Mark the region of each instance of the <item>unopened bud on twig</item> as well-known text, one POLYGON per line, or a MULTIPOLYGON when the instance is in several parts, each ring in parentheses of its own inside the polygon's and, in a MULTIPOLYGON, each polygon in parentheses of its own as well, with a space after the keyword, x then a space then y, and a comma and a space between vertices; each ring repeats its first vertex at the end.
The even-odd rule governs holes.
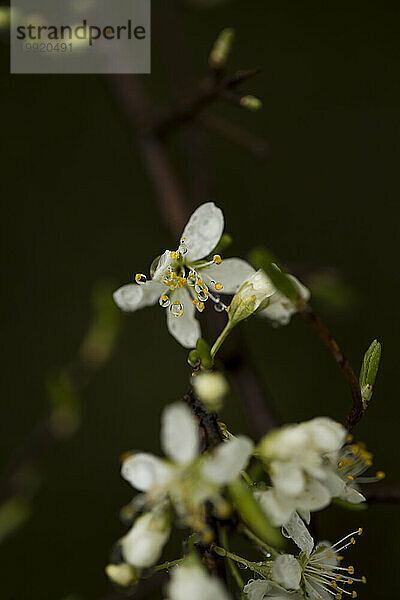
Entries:
POLYGON ((376 340, 374 340, 369 347, 364 356, 359 379, 360 386, 364 409, 366 409, 368 404, 371 399, 376 378, 379 367, 381 355, 381 344, 376 340))
POLYGON ((215 42, 211 51, 209 58, 209 63, 210 67, 216 69, 220 69, 224 67, 226 63, 230 53, 234 39, 234 30, 231 28, 227 28, 222 30, 215 42))
POLYGON ((256 111, 262 108, 262 101, 258 98, 254 96, 250 95, 244 95, 240 100, 240 105, 245 108, 252 111, 256 111))

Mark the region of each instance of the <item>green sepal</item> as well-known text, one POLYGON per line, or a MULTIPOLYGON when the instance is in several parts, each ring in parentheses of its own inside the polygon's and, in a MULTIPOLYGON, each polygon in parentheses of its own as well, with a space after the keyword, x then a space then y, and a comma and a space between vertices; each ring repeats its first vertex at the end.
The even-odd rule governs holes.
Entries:
POLYGON ((202 338, 199 338, 196 345, 196 350, 201 363, 202 368, 208 370, 212 369, 213 365, 213 360, 211 356, 209 344, 202 338))
POLYGON ((333 505, 345 510, 357 512, 362 511, 364 511, 368 509, 368 505, 365 503, 352 503, 342 499, 338 498, 334 498, 332 501, 333 505))

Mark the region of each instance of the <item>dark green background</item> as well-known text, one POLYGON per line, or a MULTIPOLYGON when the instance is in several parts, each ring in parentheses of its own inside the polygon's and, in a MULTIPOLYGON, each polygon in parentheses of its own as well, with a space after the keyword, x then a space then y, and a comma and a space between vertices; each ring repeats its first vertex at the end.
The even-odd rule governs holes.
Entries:
MULTIPOLYGON (((235 240, 231 253, 244 255, 256 244, 266 244, 288 263, 335 267, 357 292, 357 302, 347 312, 321 312, 357 369, 363 352, 374 336, 383 341, 383 362, 373 403, 357 432, 376 456, 376 466, 388 471, 388 483, 400 480, 398 449, 398 336, 398 232, 400 100, 399 73, 399 12, 388 3, 362 2, 267 2, 263 0, 239 0, 211 10, 197 10, 179 2, 153 1, 153 75, 142 78, 162 105, 182 92, 182 68, 190 73, 188 87, 201 76, 210 46, 221 27, 235 26, 237 40, 230 64, 235 68, 262 65, 262 73, 245 87, 263 99, 264 109, 255 115, 222 105, 214 110, 270 140, 271 160, 262 164, 245 151, 211 134, 205 149, 213 200, 224 209, 228 227, 235 240)), ((94 284, 102 278, 124 284, 136 270, 143 271, 163 248, 176 246, 158 216, 153 194, 130 135, 104 79, 98 76, 8 76, 8 46, 1 46, 2 197, 2 416, 0 424, 2 458, 7 459, 15 446, 22 442, 46 407, 43 382, 48 372, 68 362, 75 352, 90 320, 90 296, 94 284)), ((34 501, 34 514, 28 525, 1 547, 1 597, 7 600, 61 600, 73 593, 86 600, 96 600, 111 590, 103 572, 111 545, 123 531, 117 510, 130 499, 130 489, 119 477, 119 453, 132 447, 158 451, 159 418, 162 407, 185 392, 189 373, 185 363, 186 354, 165 331, 162 311, 156 308, 125 318, 122 339, 111 361, 92 381, 84 396, 84 424, 75 438, 57 447, 48 458, 45 481, 34 501)), ((349 406, 348 390, 331 358, 302 320, 296 318, 290 327, 275 330, 255 319, 243 326, 249 348, 272 395, 283 422, 327 414, 342 420, 349 406)), ((366 513, 347 513, 332 509, 319 517, 321 536, 333 540, 362 524, 367 531, 350 558, 369 578, 369 586, 360 591, 362 598, 394 598, 399 558, 399 518, 396 506, 374 506, 366 513)), ((189 171, 184 137, 177 136, 174 143, 175 163, 185 175, 189 171)), ((222 413, 233 429, 242 427, 242 415, 233 400, 222 413)))

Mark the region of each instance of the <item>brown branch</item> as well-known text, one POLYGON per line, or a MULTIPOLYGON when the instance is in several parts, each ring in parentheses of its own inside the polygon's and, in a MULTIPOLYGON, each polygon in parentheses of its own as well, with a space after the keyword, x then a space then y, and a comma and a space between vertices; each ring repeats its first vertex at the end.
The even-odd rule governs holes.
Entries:
POLYGON ((366 497, 368 504, 395 503, 400 503, 400 484, 395 485, 381 485, 365 487, 362 490, 363 495, 366 497))
POLYGON ((267 141, 256 135, 220 116, 208 112, 198 117, 198 122, 208 130, 219 135, 241 147, 251 152, 257 158, 261 160, 267 159, 270 154, 270 147, 267 141))
POLYGON ((199 91, 191 98, 166 115, 164 115, 154 127, 153 134, 157 139, 162 139, 168 135, 173 131, 195 120, 202 110, 216 100, 224 96, 227 91, 235 89, 241 83, 247 80, 259 72, 261 70, 257 68, 255 69, 238 71, 232 75, 225 77, 220 82, 216 76, 211 72, 209 76, 205 78, 200 87, 199 91))
POLYGON ((301 313, 317 332, 321 340, 330 351, 335 361, 341 370, 349 387, 352 399, 352 405, 345 421, 346 428, 350 431, 356 426, 362 417, 364 411, 359 382, 352 367, 340 348, 338 344, 320 318, 309 304, 301 308, 301 313))

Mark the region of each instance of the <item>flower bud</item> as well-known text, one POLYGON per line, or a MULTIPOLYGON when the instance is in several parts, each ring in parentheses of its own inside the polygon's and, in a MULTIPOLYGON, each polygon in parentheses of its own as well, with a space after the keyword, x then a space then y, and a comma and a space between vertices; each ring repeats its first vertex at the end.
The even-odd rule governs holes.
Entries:
POLYGON ((240 288, 234 297, 230 306, 229 317, 230 322, 234 325, 238 322, 249 317, 254 311, 265 308, 268 305, 269 299, 276 291, 270 280, 261 269, 249 278, 240 288))
POLYGON ((219 411, 222 406, 222 400, 227 393, 229 388, 225 378, 221 373, 217 373, 203 373, 196 376, 192 379, 193 386, 197 395, 209 411, 215 412, 219 411))
POLYGON ((125 563, 119 564, 109 564, 105 569, 106 574, 111 581, 116 584, 122 587, 130 587, 138 581, 138 574, 132 566, 125 563))
POLYGON ((162 552, 163 548, 169 537, 170 533, 170 517, 169 513, 154 510, 138 518, 129 532, 122 540, 122 553, 124 558, 129 564, 139 568, 149 567, 156 563, 162 552))

